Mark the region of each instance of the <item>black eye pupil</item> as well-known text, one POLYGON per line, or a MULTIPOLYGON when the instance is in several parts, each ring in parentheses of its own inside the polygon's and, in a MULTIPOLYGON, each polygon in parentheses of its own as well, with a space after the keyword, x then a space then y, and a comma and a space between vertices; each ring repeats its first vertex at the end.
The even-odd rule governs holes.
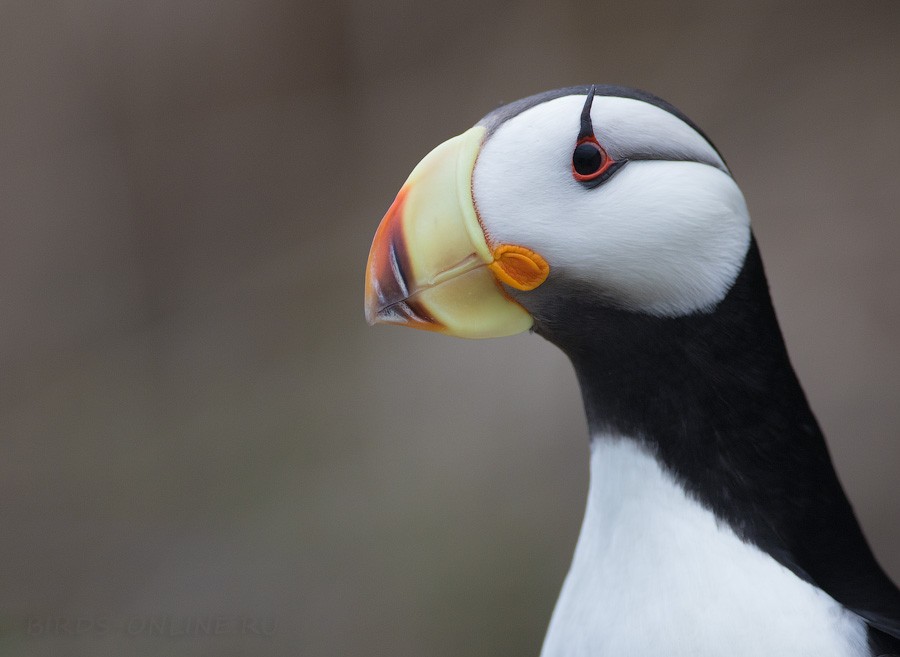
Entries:
POLYGON ((603 157, 599 148, 594 144, 590 142, 586 142, 578 145, 573 154, 573 166, 575 171, 581 175, 589 175, 598 171, 601 167, 603 163, 603 157))

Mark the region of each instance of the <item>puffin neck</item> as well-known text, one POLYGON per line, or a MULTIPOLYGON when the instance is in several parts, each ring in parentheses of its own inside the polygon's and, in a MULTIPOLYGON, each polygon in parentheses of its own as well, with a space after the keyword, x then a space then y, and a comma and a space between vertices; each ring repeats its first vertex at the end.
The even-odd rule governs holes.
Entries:
POLYGON ((847 504, 831 464, 824 440, 790 364, 772 306, 758 249, 752 240, 742 271, 729 293, 713 312, 677 318, 660 318, 601 308, 580 294, 575 302, 566 301, 567 316, 535 328, 567 353, 578 375, 591 436, 614 435, 631 437, 643 443, 690 494, 731 525, 739 536, 766 548, 774 556, 795 550, 792 534, 823 518, 809 510, 813 505, 847 504))
POLYGON ((710 313, 668 320, 608 309, 579 293, 551 306, 565 315, 536 317, 535 330, 559 346, 570 358, 578 376, 592 438, 617 436, 638 441, 690 496, 731 527, 742 540, 755 545, 800 577, 824 589, 842 604, 870 620, 870 640, 895 648, 897 642, 875 628, 892 632, 892 618, 900 603, 896 590, 875 560, 834 470, 825 441, 789 361, 771 302, 762 263, 753 239, 740 274, 725 299, 710 313), (854 576, 846 576, 847 563, 853 563, 854 576), (871 609, 893 610, 880 615, 871 609))

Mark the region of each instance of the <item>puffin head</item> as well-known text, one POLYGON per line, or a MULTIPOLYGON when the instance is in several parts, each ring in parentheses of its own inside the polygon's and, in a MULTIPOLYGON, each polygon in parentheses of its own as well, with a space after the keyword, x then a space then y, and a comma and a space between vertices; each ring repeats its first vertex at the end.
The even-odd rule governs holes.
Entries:
POLYGON ((394 323, 469 338, 497 337, 534 329, 552 340, 556 326, 572 323, 572 307, 656 318, 671 318, 714 311, 727 294, 741 270, 751 242, 749 218, 744 199, 721 156, 699 128, 667 102, 643 92, 619 87, 594 86, 562 89, 526 98, 492 111, 474 127, 435 148, 415 168, 377 229, 369 256, 366 275, 366 315, 369 322, 394 323))

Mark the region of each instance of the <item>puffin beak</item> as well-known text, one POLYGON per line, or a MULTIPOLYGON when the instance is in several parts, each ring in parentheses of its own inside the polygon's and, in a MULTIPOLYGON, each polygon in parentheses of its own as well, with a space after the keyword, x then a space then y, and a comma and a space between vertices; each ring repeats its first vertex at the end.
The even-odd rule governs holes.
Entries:
POLYGON ((369 254, 366 272, 365 312, 368 322, 396 324, 468 338, 499 337, 519 333, 532 327, 533 319, 523 307, 506 294, 500 282, 522 290, 534 289, 546 279, 550 268, 539 255, 526 248, 509 244, 490 245, 478 218, 472 196, 472 173, 486 130, 477 126, 438 146, 416 166, 378 227, 369 254))

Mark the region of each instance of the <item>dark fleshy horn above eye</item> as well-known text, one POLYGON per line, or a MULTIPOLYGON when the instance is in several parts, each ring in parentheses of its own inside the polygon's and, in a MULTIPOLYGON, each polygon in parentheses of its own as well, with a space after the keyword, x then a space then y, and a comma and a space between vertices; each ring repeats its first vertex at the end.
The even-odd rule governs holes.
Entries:
POLYGON ((591 117, 591 108, 595 93, 595 85, 591 85, 586 97, 585 103, 581 113, 581 126, 577 141, 581 142, 586 139, 594 137, 594 134, 591 117))
POLYGON ((572 174, 576 181, 589 188, 593 188, 609 179, 609 178, 628 161, 616 161, 611 158, 599 142, 594 132, 591 117, 591 110, 596 88, 592 85, 589 90, 582 110, 580 122, 580 130, 572 158, 572 174))

